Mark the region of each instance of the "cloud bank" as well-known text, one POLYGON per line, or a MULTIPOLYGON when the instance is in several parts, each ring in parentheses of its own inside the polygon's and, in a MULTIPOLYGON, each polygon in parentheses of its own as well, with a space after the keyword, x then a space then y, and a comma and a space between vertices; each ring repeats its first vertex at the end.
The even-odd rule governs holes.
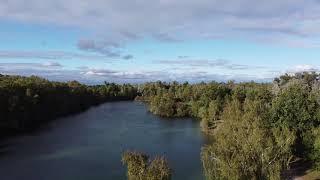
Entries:
POLYGON ((32 51, 14 50, 0 50, 0 59, 7 59, 5 60, 12 59, 37 59, 52 60, 67 59, 71 59, 90 60, 107 60, 106 56, 100 55, 94 55, 90 54, 78 53, 62 51, 32 51))
POLYGON ((9 61, 13 59, 33 59, 51 61, 47 63, 0 63, 0 73, 28 75, 34 74, 57 79, 79 79, 85 81, 99 81, 103 79, 111 79, 115 81, 130 81, 177 80, 177 79, 194 81, 211 80, 226 80, 235 78, 239 80, 265 80, 284 72, 318 71, 319 67, 312 65, 299 65, 295 67, 288 67, 284 70, 274 69, 269 67, 241 64, 222 59, 213 60, 207 59, 196 59, 186 56, 180 56, 176 59, 150 60, 154 66, 161 66, 160 70, 115 70, 111 67, 98 69, 87 67, 68 69, 53 61, 69 59, 82 60, 103 60, 118 59, 131 60, 136 58, 135 54, 131 54, 126 47, 130 42, 149 38, 168 43, 182 43, 194 40, 238 39, 263 43, 283 44, 287 46, 320 48, 320 0, 263 0, 259 1, 249 0, 144 0, 133 1, 115 0, 93 0, 89 1, 69 0, 3 0, 0 4, 0 20, 11 22, 60 27, 64 27, 83 30, 93 36, 81 37, 74 44, 77 50, 75 52, 55 51, 0 50, 0 59, 9 61), (259 74, 245 73, 254 68, 259 74), (223 73, 215 72, 219 68, 223 73))
MULTIPOLYGON (((212 73, 191 68, 164 68, 160 70, 138 70, 134 69, 128 70, 115 70, 111 68, 92 68, 84 66, 73 69, 67 69, 62 65, 56 62, 47 62, 43 63, 0 63, 0 74, 17 75, 15 74, 26 76, 35 75, 47 78, 51 80, 60 81, 78 80, 78 81, 89 84, 97 84, 105 81, 121 83, 141 83, 149 81, 177 81, 181 82, 188 81, 194 83, 204 81, 226 81, 230 80, 245 81, 249 81, 253 80, 260 81, 269 81, 275 76, 255 76, 244 73, 212 73)), ((217 65, 221 65, 224 63, 217 63, 217 65)))
POLYGON ((75 0, 31 0, 27 1, 19 0, 3 0, 0 5, 0 19, 29 23, 48 24, 53 24, 61 26, 69 26, 92 30, 101 36, 106 40, 106 44, 98 44, 80 41, 78 45, 81 49, 98 52, 112 56, 118 53, 109 50, 118 45, 112 43, 126 40, 130 40, 150 36, 163 41, 175 42, 188 39, 197 38, 211 38, 209 39, 240 37, 246 39, 263 42, 282 43, 295 46, 318 46, 319 44, 315 37, 319 37, 320 33, 320 1, 316 0, 263 0, 259 1, 247 0, 230 0, 226 1, 216 0, 143 0, 135 1, 113 0, 104 1, 100 0, 83 1, 75 0))

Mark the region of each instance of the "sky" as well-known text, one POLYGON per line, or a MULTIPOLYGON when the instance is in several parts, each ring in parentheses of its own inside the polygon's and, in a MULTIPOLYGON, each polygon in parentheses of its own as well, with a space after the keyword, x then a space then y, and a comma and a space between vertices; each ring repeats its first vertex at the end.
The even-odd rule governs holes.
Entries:
POLYGON ((320 0, 167 0, 27 0, 0 0, 0 73, 28 76, 35 75, 58 81, 77 80, 84 83, 96 84, 104 81, 122 83, 140 83, 150 81, 188 81, 192 82, 209 81, 226 81, 230 80, 243 81, 270 81, 275 77, 285 73, 292 73, 306 71, 320 71, 320 0))

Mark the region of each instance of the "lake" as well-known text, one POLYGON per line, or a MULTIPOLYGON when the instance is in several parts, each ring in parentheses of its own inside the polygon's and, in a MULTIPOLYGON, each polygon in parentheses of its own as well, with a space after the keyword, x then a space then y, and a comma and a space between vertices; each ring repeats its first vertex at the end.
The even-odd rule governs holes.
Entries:
POLYGON ((200 157, 200 150, 206 139, 202 133, 198 122, 189 118, 179 119, 166 119, 155 116, 148 112, 144 104, 139 102, 113 102, 104 104, 92 108, 87 111, 77 115, 59 119, 34 132, 11 138, 1 142, 0 155, 0 176, 1 180, 111 180, 126 180, 126 170, 121 161, 121 154, 126 150, 135 150, 144 152, 152 156, 157 155, 163 155, 168 159, 170 166, 173 170, 173 180, 203 180, 200 157))

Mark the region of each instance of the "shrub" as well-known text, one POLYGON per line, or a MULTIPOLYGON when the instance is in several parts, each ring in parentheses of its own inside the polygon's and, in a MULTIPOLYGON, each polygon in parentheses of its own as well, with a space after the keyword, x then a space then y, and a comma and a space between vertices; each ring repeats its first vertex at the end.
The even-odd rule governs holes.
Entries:
POLYGON ((171 178, 171 170, 169 167, 168 163, 165 158, 161 157, 156 157, 152 160, 150 160, 148 155, 141 153, 137 152, 133 152, 127 151, 122 156, 122 160, 123 164, 127 166, 127 176, 129 180, 170 180, 171 178))
POLYGON ((237 98, 229 103, 226 107, 222 115, 222 123, 214 135, 214 140, 213 144, 204 147, 201 154, 205 175, 208 180, 219 179, 257 179, 261 180, 266 179, 280 179, 281 171, 286 168, 287 168, 292 158, 291 147, 295 139, 295 132, 291 131, 287 128, 274 128, 270 130, 264 126, 262 117, 264 117, 257 113, 262 111, 259 108, 263 107, 259 101, 251 101, 245 100, 243 107, 237 98))

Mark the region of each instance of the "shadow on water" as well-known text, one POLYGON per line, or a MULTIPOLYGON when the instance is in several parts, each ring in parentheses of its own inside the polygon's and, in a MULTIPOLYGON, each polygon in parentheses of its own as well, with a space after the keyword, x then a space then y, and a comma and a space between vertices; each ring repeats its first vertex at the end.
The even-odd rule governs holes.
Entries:
MULTIPOLYGON (((290 165, 290 169, 284 172, 283 171, 282 177, 283 175, 283 179, 289 180, 293 180, 298 177, 301 177, 307 175, 309 170, 312 169, 312 163, 308 161, 305 161, 301 159, 294 162, 290 165)), ((319 178, 313 180, 320 180, 320 176, 319 178)))
POLYGON ((9 143, 1 143, 0 146, 0 156, 5 156, 9 154, 10 152, 10 148, 9 148, 11 144, 9 143))
POLYGON ((96 108, 103 105, 104 104, 100 105, 97 105, 89 108, 79 113, 75 113, 67 115, 64 117, 58 117, 60 118, 50 120, 45 123, 40 124, 37 126, 27 128, 29 129, 19 130, 10 130, 3 132, 1 132, 0 137, 0 157, 3 156, 10 155, 8 154, 13 153, 13 148, 16 144, 10 141, 24 137, 41 136, 42 133, 49 132, 53 130, 54 130, 55 126, 58 124, 64 123, 69 120, 70 121, 77 118, 77 116, 80 116, 88 111, 93 108, 96 108))

